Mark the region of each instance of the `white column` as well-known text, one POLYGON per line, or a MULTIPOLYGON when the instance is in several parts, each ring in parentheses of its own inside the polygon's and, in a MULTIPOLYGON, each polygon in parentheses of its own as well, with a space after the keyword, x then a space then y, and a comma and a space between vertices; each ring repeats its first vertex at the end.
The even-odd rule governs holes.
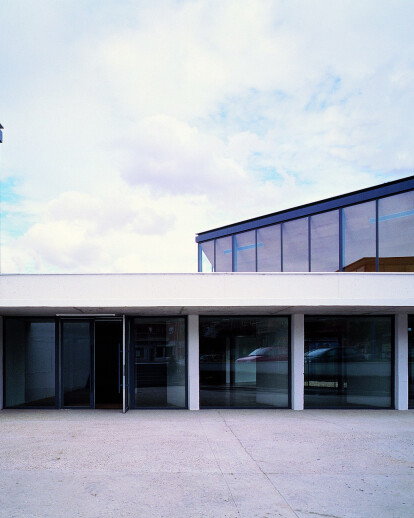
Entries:
POLYGON ((408 318, 407 314, 396 314, 395 317, 395 409, 400 410, 408 410, 408 318))
POLYGON ((4 372, 3 363, 3 317, 0 316, 0 410, 3 409, 3 370, 4 372))
POLYGON ((304 314, 295 314, 291 316, 291 404, 293 410, 303 410, 304 406, 304 314))
POLYGON ((190 410, 199 410, 199 319, 198 315, 189 315, 188 318, 188 406, 190 410))

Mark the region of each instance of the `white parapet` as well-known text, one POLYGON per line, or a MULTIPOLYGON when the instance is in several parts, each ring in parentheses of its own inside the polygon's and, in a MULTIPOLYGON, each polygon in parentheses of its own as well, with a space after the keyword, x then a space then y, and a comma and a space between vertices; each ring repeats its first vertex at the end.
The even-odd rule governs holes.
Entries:
POLYGON ((0 275, 0 314, 37 314, 98 312, 134 314, 151 311, 155 314, 169 313, 190 314, 201 314, 206 311, 217 314, 236 314, 254 312, 262 314, 291 313, 291 308, 296 308, 294 312, 301 313, 335 311, 360 311, 376 309, 383 311, 409 313, 414 306, 414 274, 404 273, 213 273, 209 274, 197 273, 193 274, 124 274, 72 275, 0 275))

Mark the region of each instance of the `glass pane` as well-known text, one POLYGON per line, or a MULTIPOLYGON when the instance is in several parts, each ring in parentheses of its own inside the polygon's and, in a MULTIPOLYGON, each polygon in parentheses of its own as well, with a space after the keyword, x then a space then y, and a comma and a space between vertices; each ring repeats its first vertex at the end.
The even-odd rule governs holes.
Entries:
POLYGON ((376 226, 375 203, 374 201, 348 207, 343 210, 343 229, 344 241, 343 250, 345 271, 360 272, 371 272, 376 271, 376 226))
POLYGON ((390 408, 392 399, 392 358, 393 354, 392 323, 391 317, 305 317, 305 408, 360 408, 369 407, 390 408))
POLYGON ((133 342, 134 374, 134 391, 133 398, 135 407, 160 408, 175 407, 186 408, 186 355, 185 318, 134 318, 132 332, 133 342))
POLYGON ((7 318, 5 324, 5 407, 26 406, 55 406, 55 321, 36 321, 29 319, 11 319, 7 318))
POLYGON ((309 271, 308 246, 308 218, 302 218, 300 219, 291 221, 283 224, 283 271, 288 272, 304 272, 309 271))
POLYGON ((88 321, 82 322, 64 322, 62 324, 62 371, 63 393, 63 405, 73 407, 91 407, 91 386, 90 373, 91 347, 90 324, 88 321))
POLYGON ((408 358, 409 380, 409 408, 414 408, 414 315, 408 315, 408 358))
POLYGON ((392 272, 414 272, 414 191, 409 192, 381 199, 378 201, 379 219, 379 271, 392 272))
POLYGON ((281 226, 279 225, 272 226, 261 228, 257 230, 257 259, 258 263, 257 267, 257 271, 264 272, 281 272, 281 226))
POLYGON ((205 242, 199 244, 201 251, 201 272, 214 272, 214 240, 205 242))
POLYGON ((211 407, 254 407, 277 407, 286 408, 289 404, 289 368, 288 317, 200 317, 200 406, 204 408, 211 407))
POLYGON ((322 272, 334 272, 339 270, 339 212, 336 210, 316 215, 311 217, 311 271, 322 272))
POLYGON ((255 231, 250 231, 235 235, 236 243, 236 264, 235 271, 242 272, 252 272, 256 271, 256 254, 255 235, 255 231))
POLYGON ((215 272, 232 272, 232 236, 221 238, 216 240, 216 261, 215 272))

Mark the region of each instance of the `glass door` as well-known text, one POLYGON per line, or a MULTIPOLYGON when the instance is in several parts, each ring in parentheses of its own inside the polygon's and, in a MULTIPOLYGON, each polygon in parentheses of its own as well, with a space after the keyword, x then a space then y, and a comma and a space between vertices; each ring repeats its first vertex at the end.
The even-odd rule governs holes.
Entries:
POLYGON ((93 371, 93 320, 87 320, 61 320, 61 343, 62 365, 61 377, 62 383, 62 407, 83 407, 94 408, 93 371))

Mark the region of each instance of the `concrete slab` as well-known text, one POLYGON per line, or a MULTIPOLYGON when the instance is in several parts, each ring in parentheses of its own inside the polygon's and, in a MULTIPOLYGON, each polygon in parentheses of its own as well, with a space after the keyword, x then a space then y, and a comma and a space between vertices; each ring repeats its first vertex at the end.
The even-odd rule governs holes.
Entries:
POLYGON ((412 518, 414 511, 414 496, 413 477, 408 475, 373 475, 360 473, 349 475, 324 474, 304 475, 269 475, 270 479, 284 496, 299 518, 327 517, 332 518, 340 517, 353 518, 371 518, 375 517, 398 518, 412 518))
POLYGON ((54 518, 79 516, 83 518, 130 517, 206 518, 213 517, 263 518, 282 517, 316 518, 320 516, 343 518, 382 516, 403 518, 414 516, 414 411, 339 411, 212 410, 196 412, 182 411, 130 411, 126 415, 110 410, 2 410, 0 414, 0 518, 54 518))

